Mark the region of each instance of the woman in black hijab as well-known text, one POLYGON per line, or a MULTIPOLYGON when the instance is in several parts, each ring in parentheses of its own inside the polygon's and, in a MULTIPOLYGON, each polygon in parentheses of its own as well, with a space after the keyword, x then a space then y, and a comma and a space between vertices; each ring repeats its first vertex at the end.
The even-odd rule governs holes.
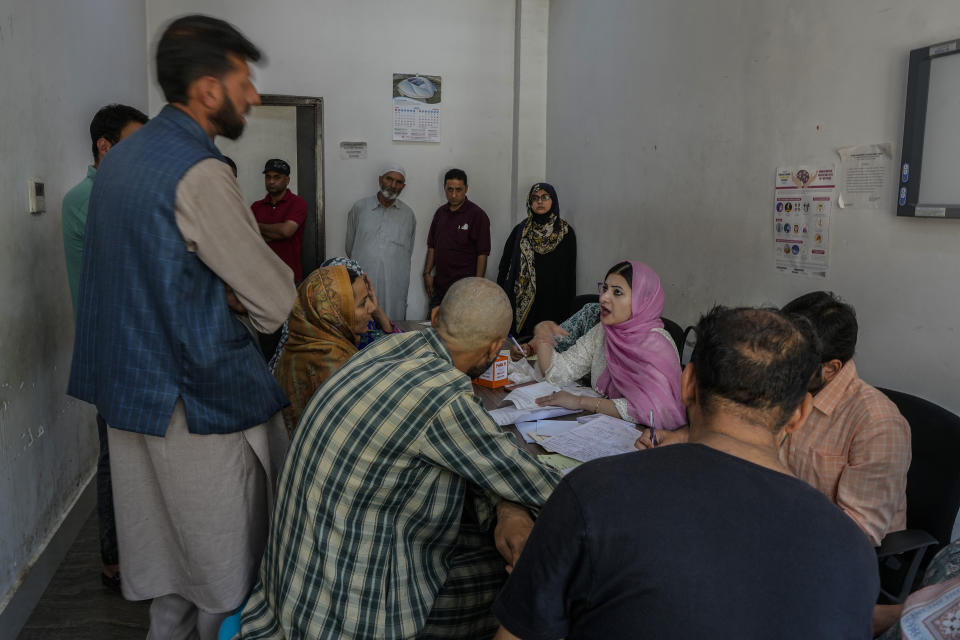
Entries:
POLYGON ((571 314, 576 289, 576 241, 573 228, 559 217, 559 205, 556 191, 551 184, 537 183, 531 187, 527 199, 527 219, 515 227, 506 242, 499 266, 498 282, 510 298, 514 311, 514 332, 520 336, 529 336, 538 322, 548 320, 560 323, 571 314))

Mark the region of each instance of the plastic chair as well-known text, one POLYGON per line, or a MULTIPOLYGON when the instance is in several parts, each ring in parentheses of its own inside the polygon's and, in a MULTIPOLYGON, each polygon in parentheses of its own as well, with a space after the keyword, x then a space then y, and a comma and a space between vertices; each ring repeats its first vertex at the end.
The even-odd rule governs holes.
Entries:
POLYGON ((879 389, 894 402, 911 427, 912 459, 907 478, 907 530, 888 533, 877 550, 881 577, 881 599, 893 603, 901 603, 913 589, 917 580, 934 554, 949 543, 960 502, 960 416, 924 399, 899 391, 879 389))

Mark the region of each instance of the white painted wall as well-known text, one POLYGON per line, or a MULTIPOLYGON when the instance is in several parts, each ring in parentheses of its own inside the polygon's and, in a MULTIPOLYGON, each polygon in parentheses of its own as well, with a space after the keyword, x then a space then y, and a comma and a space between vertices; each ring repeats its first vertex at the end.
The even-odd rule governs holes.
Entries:
MULTIPOLYGON (((516 89, 514 117, 515 135, 515 187, 512 199, 514 206, 514 225, 527 216, 525 198, 532 185, 545 179, 546 169, 546 125, 548 58, 549 0, 518 0, 517 23, 516 89)), ((506 238, 499 242, 501 252, 506 238)))
POLYGON ((88 126, 95 111, 108 102, 122 102, 144 109, 146 105, 144 33, 144 4, 122 0, 100 0, 78 3, 47 0, 20 2, 1 0, 0 5, 0 74, 5 88, 0 93, 0 219, 4 230, 0 237, 0 473, 0 612, 19 578, 46 543, 94 471, 98 446, 93 408, 65 396, 73 342, 73 316, 65 272, 59 206, 65 192, 83 178, 92 162, 88 126), (39 176, 45 182, 47 212, 34 217, 26 213, 27 180, 39 176))
MULTIPOLYGON (((426 250, 426 235, 435 209, 444 202, 440 183, 446 169, 456 166, 468 172, 470 197, 490 216, 493 250, 486 275, 494 278, 497 262, 512 224, 513 129, 515 1, 509 0, 412 0, 401 5, 383 0, 321 0, 280 0, 270 3, 247 0, 147 0, 147 19, 152 51, 158 33, 168 20, 191 11, 220 16, 238 27, 269 56, 268 63, 256 69, 256 85, 261 92, 324 98, 324 167, 327 256, 343 254, 346 213, 355 200, 376 193, 378 171, 386 161, 399 161, 407 169, 407 187, 400 197, 415 210, 418 222, 407 314, 423 318, 428 304, 420 275, 426 250), (441 75, 443 80, 441 144, 391 142, 391 84, 393 72, 441 75), (369 154, 366 160, 342 160, 339 156, 340 141, 367 141, 369 154)), ((163 98, 151 85, 151 111, 159 109, 163 98)))
POLYGON ((960 221, 897 219, 892 205, 881 211, 839 210, 832 221, 832 271, 827 281, 779 274, 773 270, 771 208, 775 167, 786 164, 837 160, 835 148, 855 144, 893 141, 898 164, 904 108, 908 50, 960 36, 960 14, 956 0, 919 0, 910 4, 888 0, 749 0, 631 1, 552 0, 550 10, 547 148, 547 179, 557 184, 566 215, 576 228, 580 246, 578 289, 585 292, 620 256, 645 260, 661 274, 666 294, 666 315, 688 325, 716 302, 730 305, 781 304, 812 289, 832 289, 856 307, 861 326, 857 363, 862 376, 872 383, 918 394, 960 413, 957 391, 960 346, 957 323, 960 294, 960 221))
POLYGON ((265 163, 268 159, 279 158, 289 162, 291 169, 289 189, 298 194, 297 179, 296 107, 290 106, 261 105, 253 107, 247 118, 247 125, 241 138, 237 142, 219 136, 215 141, 222 153, 231 157, 238 165, 238 183, 247 202, 251 203, 266 196, 263 173, 265 163))

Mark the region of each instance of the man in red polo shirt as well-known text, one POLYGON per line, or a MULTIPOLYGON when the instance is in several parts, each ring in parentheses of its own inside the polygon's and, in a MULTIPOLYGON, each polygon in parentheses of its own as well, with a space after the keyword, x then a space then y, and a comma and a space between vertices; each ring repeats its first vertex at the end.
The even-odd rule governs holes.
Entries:
POLYGON ((307 202, 288 189, 290 178, 290 165, 282 159, 270 159, 266 163, 263 173, 267 195, 264 199, 254 202, 251 207, 263 238, 273 250, 292 270, 295 283, 299 283, 303 277, 301 262, 301 249, 304 226, 307 214, 307 202))

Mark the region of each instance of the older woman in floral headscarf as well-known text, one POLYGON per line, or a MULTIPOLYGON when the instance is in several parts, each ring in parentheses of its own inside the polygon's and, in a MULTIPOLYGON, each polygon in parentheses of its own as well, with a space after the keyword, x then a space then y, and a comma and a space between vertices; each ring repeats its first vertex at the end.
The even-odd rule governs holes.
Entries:
POLYGON ((531 187, 527 200, 527 219, 515 227, 506 242, 500 263, 497 282, 503 287, 511 301, 514 311, 514 331, 521 336, 529 336, 536 324, 546 320, 559 322, 571 315, 576 289, 576 241, 573 228, 559 217, 559 204, 556 191, 551 184, 537 183, 531 187))
POLYGON ((371 296, 368 281, 361 273, 340 265, 316 269, 298 286, 298 294, 288 322, 288 335, 274 373, 292 403, 282 411, 288 433, 292 434, 307 404, 314 393, 341 365, 358 351, 357 343, 360 336, 366 332, 368 323, 376 306, 371 296))

